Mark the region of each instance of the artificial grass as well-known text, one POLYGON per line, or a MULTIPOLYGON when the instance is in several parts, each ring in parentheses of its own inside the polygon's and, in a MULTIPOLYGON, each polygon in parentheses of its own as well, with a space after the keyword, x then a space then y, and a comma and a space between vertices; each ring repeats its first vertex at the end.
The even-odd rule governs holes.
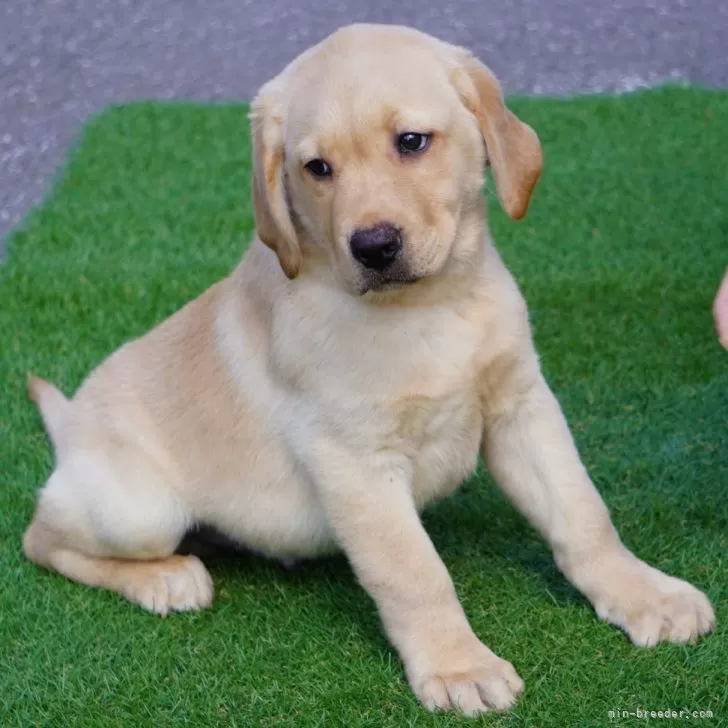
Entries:
MULTIPOLYGON (((728 208, 726 201, 728 94, 670 87, 618 98, 513 101, 512 107, 539 131, 545 149, 546 167, 526 221, 512 224, 491 204, 491 224, 497 243, 527 296, 546 373, 564 407, 582 453, 627 544, 648 561, 707 590, 717 609, 718 631, 695 646, 664 645, 639 651, 618 631, 597 621, 590 607, 558 574, 544 545, 480 471, 454 497, 428 510, 425 522, 454 579, 474 629, 491 648, 516 664, 527 690, 510 714, 479 719, 493 726, 629 726, 635 719, 610 719, 609 710, 712 710, 712 726, 728 719, 727 607, 728 355, 718 347, 711 320, 711 300, 728 259, 728 208)), ((381 634, 373 604, 359 587, 343 557, 305 564, 290 571, 255 557, 217 558, 210 563, 218 597, 212 610, 160 619, 110 593, 89 589, 35 568, 21 556, 20 539, 52 460, 40 420, 25 394, 25 373, 30 369, 72 392, 92 366, 128 338, 139 335, 222 276, 236 263, 252 233, 249 137, 244 107, 145 103, 112 109, 91 121, 52 194, 10 240, 9 258, 0 275, 0 725, 26 726, 448 726, 473 722, 450 714, 428 715, 409 692, 399 662, 381 634)))

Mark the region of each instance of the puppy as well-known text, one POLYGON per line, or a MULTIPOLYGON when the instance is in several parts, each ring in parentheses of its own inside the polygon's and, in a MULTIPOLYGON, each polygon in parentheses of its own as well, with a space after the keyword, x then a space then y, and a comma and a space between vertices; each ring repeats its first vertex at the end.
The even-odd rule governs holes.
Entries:
POLYGON ((691 641, 713 629, 713 609, 702 592, 649 566, 624 548, 580 459, 559 406, 541 373, 523 297, 493 246, 485 225, 484 168, 491 165, 500 202, 511 219, 524 216, 541 169, 542 154, 536 133, 506 108, 493 74, 467 51, 402 26, 356 25, 344 28, 300 56, 262 89, 252 105, 256 238, 233 273, 142 338, 124 345, 90 375, 71 401, 42 379, 30 378, 30 389, 55 448, 57 466, 43 490, 23 543, 27 557, 76 581, 113 590, 159 615, 209 606, 214 595, 211 578, 199 559, 174 553, 185 533, 201 523, 235 541, 280 560, 344 551, 363 587, 375 601, 386 633, 402 658, 410 685, 427 709, 458 709, 468 715, 509 708, 524 686, 514 667, 482 644, 469 625, 450 578, 417 514, 427 503, 450 494, 473 469, 480 452, 505 493, 546 539, 563 574, 592 602, 598 616, 622 628, 636 645, 691 641))

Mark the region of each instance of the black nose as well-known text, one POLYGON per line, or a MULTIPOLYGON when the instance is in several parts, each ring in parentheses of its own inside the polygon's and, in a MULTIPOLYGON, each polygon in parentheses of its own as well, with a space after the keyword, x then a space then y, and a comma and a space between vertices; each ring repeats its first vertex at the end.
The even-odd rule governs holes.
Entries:
POLYGON ((350 247, 354 258, 367 268, 379 271, 390 265, 398 256, 402 248, 402 241, 400 231, 390 223, 381 223, 373 227, 355 231, 350 237, 350 247))

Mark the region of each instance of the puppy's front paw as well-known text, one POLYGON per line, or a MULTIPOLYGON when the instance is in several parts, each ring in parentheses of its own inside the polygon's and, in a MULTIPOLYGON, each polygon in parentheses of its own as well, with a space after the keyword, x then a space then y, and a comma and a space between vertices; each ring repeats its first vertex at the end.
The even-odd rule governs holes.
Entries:
POLYGON ((420 677, 413 676, 411 682, 414 692, 428 710, 457 710, 468 716, 474 716, 491 711, 503 711, 510 708, 524 688, 524 682, 510 663, 498 657, 486 647, 477 641, 467 655, 444 656, 436 668, 425 673, 420 677))
POLYGON ((678 643, 693 643, 701 636, 713 630, 715 623, 714 611, 706 595, 685 581, 666 575, 629 554, 606 567, 602 586, 593 601, 598 617, 623 629, 634 644, 643 647, 651 647, 662 641, 678 643))

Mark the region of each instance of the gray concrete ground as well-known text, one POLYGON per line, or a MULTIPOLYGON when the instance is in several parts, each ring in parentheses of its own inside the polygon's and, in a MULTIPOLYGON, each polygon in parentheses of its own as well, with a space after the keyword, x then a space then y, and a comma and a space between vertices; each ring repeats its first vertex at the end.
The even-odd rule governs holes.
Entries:
POLYGON ((408 24, 472 48, 501 78, 507 92, 546 94, 627 90, 674 78, 716 86, 728 86, 728 2, 724 0, 409 0, 331 0, 83 0, 0 0, 0 239, 41 196, 83 121, 106 105, 140 98, 249 99, 257 87, 299 52, 343 24, 361 20, 408 24))

